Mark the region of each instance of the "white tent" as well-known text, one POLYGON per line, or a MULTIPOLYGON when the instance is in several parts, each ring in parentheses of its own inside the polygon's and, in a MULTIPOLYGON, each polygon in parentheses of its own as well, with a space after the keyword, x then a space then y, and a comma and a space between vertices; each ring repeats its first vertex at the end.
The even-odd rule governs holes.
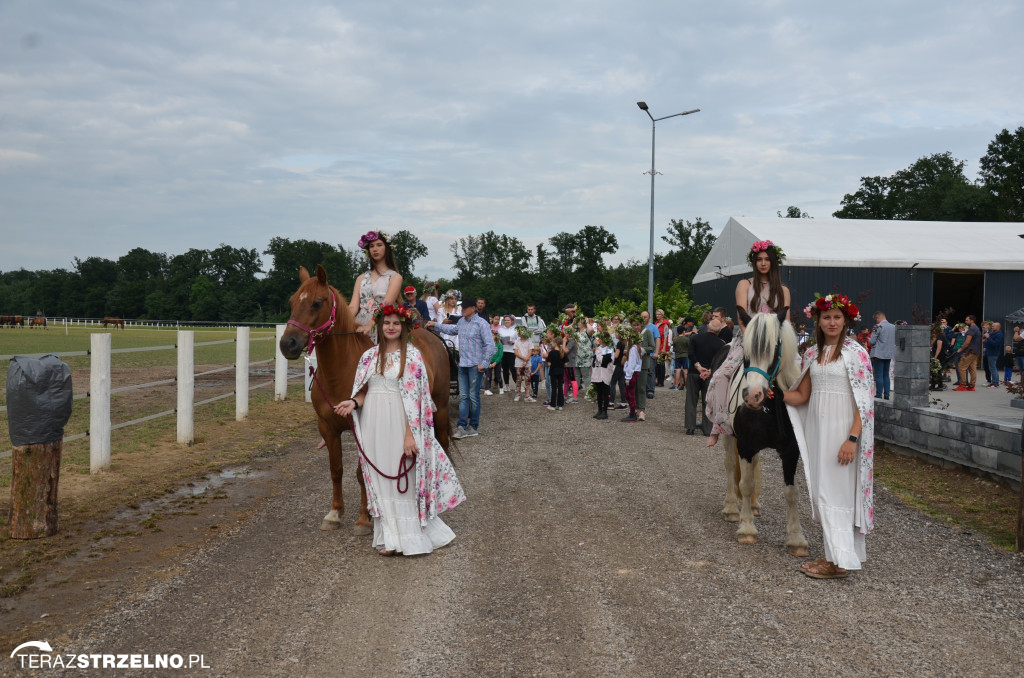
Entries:
POLYGON ((746 257, 754 241, 770 240, 784 250, 786 266, 859 268, 866 267, 911 269, 915 264, 920 268, 955 270, 1020 270, 1024 264, 1024 224, 1012 222, 939 222, 731 217, 693 280, 694 285, 724 277, 751 272, 746 257))

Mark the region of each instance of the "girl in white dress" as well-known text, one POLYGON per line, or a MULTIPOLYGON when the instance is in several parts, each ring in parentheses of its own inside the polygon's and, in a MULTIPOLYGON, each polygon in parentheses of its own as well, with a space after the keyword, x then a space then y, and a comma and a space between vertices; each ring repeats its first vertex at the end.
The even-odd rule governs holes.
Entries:
POLYGON ((374 324, 373 320, 374 310, 385 304, 395 304, 398 300, 403 281, 402 277, 398 272, 391 244, 391 236, 383 231, 370 231, 358 240, 357 246, 363 250, 370 264, 370 270, 357 277, 349 304, 350 309, 358 326, 358 331, 368 334, 376 340, 373 331, 374 324))
POLYGON ((846 577, 849 570, 859 570, 866 557, 865 536, 873 527, 871 469, 873 454, 873 391, 871 383, 870 358, 857 342, 848 338, 848 330, 859 318, 858 309, 846 296, 836 294, 819 299, 804 312, 816 316, 816 345, 808 350, 804 359, 804 372, 795 389, 784 394, 802 453, 813 512, 822 524, 825 556, 800 567, 810 577, 826 579, 846 577))
POLYGON ((354 433, 359 443, 361 468, 366 485, 368 510, 373 518, 374 528, 373 545, 381 555, 415 555, 428 553, 454 540, 455 534, 438 515, 464 501, 465 495, 449 459, 434 436, 433 421, 434 405, 422 356, 410 340, 410 326, 415 322, 408 308, 388 304, 378 308, 376 323, 380 344, 366 351, 358 364, 352 397, 334 408, 340 416, 353 415, 354 433))

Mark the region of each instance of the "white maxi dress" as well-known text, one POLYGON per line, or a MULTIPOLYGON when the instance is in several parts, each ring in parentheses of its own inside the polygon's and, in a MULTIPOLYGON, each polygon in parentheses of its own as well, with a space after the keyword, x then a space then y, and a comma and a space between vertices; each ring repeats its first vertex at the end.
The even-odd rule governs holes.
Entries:
MULTIPOLYGON (((374 519, 373 546, 383 550, 394 550, 408 556, 428 553, 451 542, 456 535, 438 516, 428 520, 426 526, 420 526, 417 492, 418 484, 415 469, 408 474, 408 483, 402 480, 402 488, 408 488, 405 493, 398 492, 398 481, 382 477, 370 466, 369 477, 379 502, 382 516, 374 519)), ((397 475, 404 452, 404 441, 407 428, 407 416, 404 408, 398 377, 400 355, 397 350, 386 355, 384 375, 374 373, 369 377, 366 398, 359 414, 359 435, 364 454, 380 470, 391 476, 397 475)))
POLYGON ((811 390, 805 427, 807 447, 806 463, 811 500, 823 529, 825 558, 840 567, 849 570, 859 570, 866 557, 865 537, 855 526, 856 489, 858 474, 858 462, 840 466, 837 459, 840 447, 848 437, 853 424, 856 404, 843 359, 839 359, 822 365, 815 360, 809 368, 811 390))

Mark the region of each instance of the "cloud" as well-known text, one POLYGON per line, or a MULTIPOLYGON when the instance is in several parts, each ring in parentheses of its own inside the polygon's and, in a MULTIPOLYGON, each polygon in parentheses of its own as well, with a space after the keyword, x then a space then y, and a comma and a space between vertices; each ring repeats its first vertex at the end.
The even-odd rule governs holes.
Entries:
POLYGON ((351 245, 370 227, 410 228, 431 250, 416 272, 450 276, 450 242, 491 229, 533 245, 556 233, 601 224, 617 235, 621 246, 613 261, 646 256, 650 203, 650 121, 634 104, 645 99, 656 117, 698 107, 701 113, 657 123, 655 223, 660 235, 671 218, 704 217, 719 229, 730 215, 769 216, 793 203, 817 217, 829 216, 863 176, 890 173, 927 154, 950 150, 973 168, 998 130, 1024 125, 1023 48, 1017 36, 1022 10, 1009 1, 865 3, 856 8, 788 1, 696 5, 669 2, 633 5, 611 1, 508 4, 269 2, 243 3, 108 2, 8 3, 0 19, 0 85, 6 94, 0 117, 0 229, 13 235, 0 253, 0 268, 53 268, 79 255, 117 257, 135 246, 170 253, 225 244, 262 249, 275 235, 351 245))

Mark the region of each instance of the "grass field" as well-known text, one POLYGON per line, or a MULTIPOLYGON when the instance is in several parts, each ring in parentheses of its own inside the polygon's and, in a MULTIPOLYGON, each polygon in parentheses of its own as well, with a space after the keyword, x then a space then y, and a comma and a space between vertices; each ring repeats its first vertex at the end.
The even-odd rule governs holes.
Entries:
MULTIPOLYGON (((169 348, 132 353, 114 353, 111 357, 111 386, 115 388, 171 379, 176 375, 177 352, 174 348, 178 330, 169 328, 111 330, 113 349, 125 349, 164 346, 169 348)), ((52 327, 46 331, 11 329, 0 331, 0 355, 24 355, 86 351, 90 348, 90 336, 104 329, 74 327, 65 332, 63 327, 52 327)), ((176 386, 172 384, 111 394, 111 423, 116 424, 176 408, 176 386)), ((164 435, 175 426, 174 416, 166 417, 112 432, 112 454, 127 443, 136 444, 164 435)), ((194 350, 195 370, 199 372, 234 365, 236 347, 234 342, 205 346, 196 346, 194 350)), ((194 396, 197 401, 234 391, 234 371, 228 371, 196 379, 194 396)), ((273 359, 276 349, 273 330, 259 329, 250 332, 250 363, 273 359)), ((85 438, 67 443, 63 465, 71 472, 88 472, 89 440, 85 438)), ((72 370, 73 391, 77 395, 87 393, 89 388, 89 355, 61 357, 72 370)), ((89 398, 74 400, 72 415, 65 428, 65 437, 87 432, 89 425, 89 398)), ((194 343, 229 340, 236 337, 235 329, 194 329, 194 343)), ((228 398, 196 409, 196 425, 202 417, 214 413, 219 417, 234 407, 234 399, 228 398)), ((269 363, 250 376, 251 385, 272 379, 273 365, 269 363)), ((0 488, 10 484, 10 458, 0 460, 0 488)), ((3 370, 0 379, 0 405, 6 405, 7 370, 3 370)), ((269 396, 270 388, 251 392, 250 399, 254 402, 269 396)), ((0 427, 7 432, 7 412, 0 412, 0 427)), ((0 452, 10 447, 9 437, 0 446, 0 452)))

